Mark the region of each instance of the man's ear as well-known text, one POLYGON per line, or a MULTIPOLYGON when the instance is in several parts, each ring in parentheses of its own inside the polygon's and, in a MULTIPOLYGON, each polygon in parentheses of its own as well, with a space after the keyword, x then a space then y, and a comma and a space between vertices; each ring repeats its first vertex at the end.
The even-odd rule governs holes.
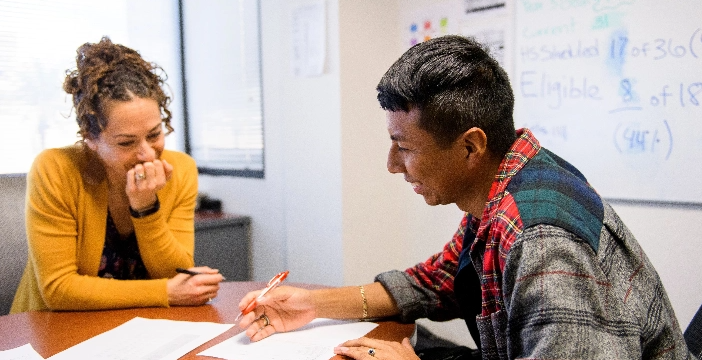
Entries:
POLYGON ((481 128, 473 127, 462 134, 461 138, 463 143, 462 145, 466 148, 467 156, 473 154, 484 155, 487 151, 487 138, 485 134, 481 128))

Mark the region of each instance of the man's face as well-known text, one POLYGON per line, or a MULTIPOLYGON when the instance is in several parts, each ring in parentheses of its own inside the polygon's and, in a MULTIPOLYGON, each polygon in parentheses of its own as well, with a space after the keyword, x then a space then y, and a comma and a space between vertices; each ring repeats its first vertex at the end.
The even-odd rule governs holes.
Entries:
POLYGON ((417 126, 421 111, 413 109, 408 112, 398 111, 387 111, 387 122, 389 134, 392 141, 388 156, 387 167, 391 173, 403 173, 406 181, 410 183, 416 193, 423 196, 427 204, 434 205, 457 203, 463 200, 469 192, 465 190, 471 186, 471 180, 467 170, 467 151, 460 137, 447 148, 440 147, 430 133, 417 126))

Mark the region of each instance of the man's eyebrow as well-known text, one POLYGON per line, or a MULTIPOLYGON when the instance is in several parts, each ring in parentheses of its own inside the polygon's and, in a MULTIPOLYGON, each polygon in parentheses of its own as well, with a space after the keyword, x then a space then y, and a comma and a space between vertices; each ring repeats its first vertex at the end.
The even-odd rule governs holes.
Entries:
POLYGON ((390 135, 390 139, 394 141, 402 141, 406 140, 400 135, 399 135, 393 134, 395 135, 390 135))

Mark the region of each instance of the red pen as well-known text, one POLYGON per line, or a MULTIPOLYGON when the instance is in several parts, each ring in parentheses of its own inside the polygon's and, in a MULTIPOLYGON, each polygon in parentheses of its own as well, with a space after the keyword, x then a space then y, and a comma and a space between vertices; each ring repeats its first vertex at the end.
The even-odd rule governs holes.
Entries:
POLYGON ((268 283, 267 285, 257 297, 249 303, 243 311, 235 318, 234 322, 237 322, 241 316, 245 315, 252 311, 257 305, 257 300, 262 298, 265 294, 276 287, 285 280, 289 273, 289 271, 283 271, 274 276, 268 283))

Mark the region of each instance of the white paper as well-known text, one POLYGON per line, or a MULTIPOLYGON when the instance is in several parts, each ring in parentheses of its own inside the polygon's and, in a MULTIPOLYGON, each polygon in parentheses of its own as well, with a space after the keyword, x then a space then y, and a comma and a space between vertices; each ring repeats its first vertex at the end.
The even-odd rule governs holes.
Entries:
POLYGON ((327 360, 335 355, 332 351, 334 347, 348 340, 362 337, 379 325, 371 322, 356 322, 327 319, 316 319, 294 332, 278 333, 258 342, 251 343, 248 338, 243 332, 200 353, 198 355, 215 357, 230 360, 287 360, 291 359, 306 360, 327 360))
POLYGON ((98 335, 48 358, 52 360, 71 360, 80 359, 103 360, 131 360, 135 359, 154 360, 175 360, 197 347, 228 330, 234 324, 221 324, 206 322, 199 322, 177 321, 161 319, 149 319, 137 317, 113 329, 98 335))
POLYGON ((291 63, 293 72, 296 76, 305 77, 322 75, 324 71, 326 52, 326 26, 325 7, 323 1, 315 1, 317 2, 299 6, 292 10, 292 46, 291 63))
POLYGON ((26 344, 19 347, 10 350, 0 351, 0 360, 44 360, 33 348, 30 344, 26 344))
POLYGON ((506 14, 506 0, 464 0, 464 13, 469 16, 471 15, 478 16, 485 15, 486 13, 499 14, 506 14))
POLYGON ((510 31, 507 18, 494 16, 486 16, 482 21, 474 21, 465 24, 461 31, 462 35, 474 37, 479 42, 489 48, 491 56, 506 70, 511 69, 511 62, 507 53, 507 34, 510 31))

